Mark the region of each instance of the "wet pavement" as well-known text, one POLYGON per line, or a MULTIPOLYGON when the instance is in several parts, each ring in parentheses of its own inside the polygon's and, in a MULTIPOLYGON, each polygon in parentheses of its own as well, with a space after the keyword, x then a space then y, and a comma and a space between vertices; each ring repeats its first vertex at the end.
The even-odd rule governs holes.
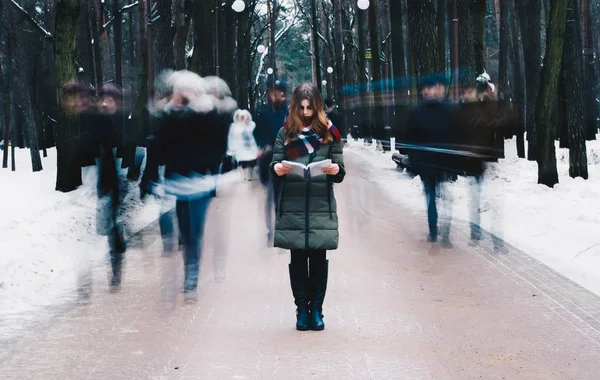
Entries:
MULTIPOLYGON (((423 216, 393 203, 373 184, 355 156, 348 152, 348 175, 345 182, 335 188, 340 220, 340 249, 330 253, 330 278, 324 308, 326 328, 324 332, 297 332, 287 269, 288 253, 266 247, 261 195, 253 190, 254 183, 243 183, 212 203, 208 218, 199 299, 196 305, 186 305, 179 290, 183 272, 179 253, 172 257, 163 257, 157 222, 135 236, 128 251, 122 289, 119 293, 109 293, 106 266, 96 264, 80 274, 81 282, 68 302, 47 309, 47 314, 29 323, 27 333, 3 343, 0 349, 0 379, 303 379, 314 378, 345 379, 599 379, 600 367, 600 298, 589 292, 507 244, 495 250, 489 235, 476 247, 470 246, 467 224, 455 221, 452 231, 453 249, 445 249, 425 241, 426 221, 423 216)), ((0 340, 5 332, 7 321, 0 321, 0 340)))

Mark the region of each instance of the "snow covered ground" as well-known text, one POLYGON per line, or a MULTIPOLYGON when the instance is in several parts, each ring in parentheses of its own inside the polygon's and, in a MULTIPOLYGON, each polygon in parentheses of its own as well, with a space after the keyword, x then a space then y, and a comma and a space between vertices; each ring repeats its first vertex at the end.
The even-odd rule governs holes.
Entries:
MULTIPOLYGON (((56 149, 48 149, 48 157, 43 159, 44 171, 31 173, 29 150, 16 150, 17 171, 13 172, 8 169, 0 169, 0 197, 2 204, 0 211, 0 321, 12 314, 34 315, 45 306, 58 304, 56 300, 79 285, 77 275, 82 267, 106 260, 108 249, 106 238, 96 234, 95 215, 96 202, 95 181, 95 167, 84 169, 83 187, 67 194, 54 191, 56 175, 56 149)), ((157 218, 160 206, 150 196, 145 204, 139 200, 139 191, 134 183, 126 200, 128 219, 126 234, 130 235, 140 230, 157 218)))
MULTIPOLYGON (((483 189, 481 224, 486 230, 499 232, 506 241, 600 296, 600 236, 598 232, 600 225, 600 140, 588 142, 589 180, 573 179, 568 176, 568 149, 557 149, 557 159, 560 183, 553 189, 537 184, 537 163, 517 158, 515 140, 506 140, 506 158, 495 164, 487 171, 483 189), (500 228, 492 222, 499 222, 500 228)), ((374 181, 388 192, 396 202, 409 209, 425 212, 425 204, 422 185, 419 177, 413 178, 397 170, 389 152, 381 152, 371 145, 365 145, 363 141, 349 143, 344 153, 357 155, 375 168, 374 181)), ((453 217, 469 220, 470 181, 460 177, 451 187, 453 196, 453 217)))

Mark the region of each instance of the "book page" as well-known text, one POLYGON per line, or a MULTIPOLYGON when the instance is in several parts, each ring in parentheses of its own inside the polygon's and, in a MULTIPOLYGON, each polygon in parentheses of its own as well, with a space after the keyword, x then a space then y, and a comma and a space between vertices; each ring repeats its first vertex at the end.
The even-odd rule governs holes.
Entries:
POLYGON ((332 165, 332 161, 329 159, 327 159, 322 161, 316 162, 314 162, 308 165, 308 170, 309 168, 311 177, 315 177, 321 175, 325 175, 325 173, 323 173, 323 169, 332 165))
POLYGON ((306 167, 302 164, 296 163, 297 162, 285 161, 286 160, 282 161, 283 166, 291 169, 290 175, 291 174, 295 174, 303 178, 305 177, 304 171, 306 167))

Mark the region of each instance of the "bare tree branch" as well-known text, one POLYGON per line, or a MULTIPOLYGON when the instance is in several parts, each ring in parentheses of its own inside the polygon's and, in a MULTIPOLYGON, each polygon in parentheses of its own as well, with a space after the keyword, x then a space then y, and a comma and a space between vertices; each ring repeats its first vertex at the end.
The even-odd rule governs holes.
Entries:
POLYGON ((44 34, 45 38, 52 40, 54 39, 54 36, 39 23, 20 5, 14 0, 10 0, 10 1, 26 18, 26 19, 40 31, 44 34))
MULTIPOLYGON (((139 5, 139 1, 136 1, 135 3, 129 4, 125 6, 120 9, 119 13, 122 14, 130 10, 139 5)), ((105 30, 107 28, 114 22, 115 18, 115 16, 114 16, 106 22, 99 30, 99 34, 102 34, 105 30)))

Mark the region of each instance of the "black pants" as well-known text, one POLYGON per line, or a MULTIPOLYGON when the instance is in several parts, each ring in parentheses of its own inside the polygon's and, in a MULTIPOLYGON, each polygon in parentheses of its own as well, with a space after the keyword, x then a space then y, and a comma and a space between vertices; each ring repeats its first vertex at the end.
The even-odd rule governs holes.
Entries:
POLYGON ((314 266, 318 266, 326 261, 326 250, 291 250, 291 264, 301 266, 308 265, 314 269, 314 266))
POLYGON ((292 289, 297 307, 306 307, 315 308, 320 311, 322 307, 325 296, 327 285, 327 279, 328 263, 326 259, 326 250, 291 250, 290 274, 291 278, 292 289))

